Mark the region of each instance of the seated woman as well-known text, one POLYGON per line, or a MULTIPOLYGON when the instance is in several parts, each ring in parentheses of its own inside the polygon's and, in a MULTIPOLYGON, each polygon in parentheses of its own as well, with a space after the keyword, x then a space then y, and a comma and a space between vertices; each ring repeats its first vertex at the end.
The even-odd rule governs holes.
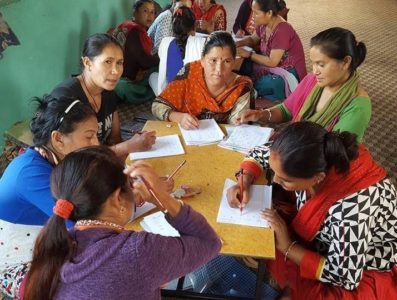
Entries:
POLYGON ((124 68, 121 79, 114 90, 123 101, 134 104, 141 104, 152 100, 154 96, 148 82, 149 75, 158 67, 159 61, 159 56, 151 54, 152 48, 152 42, 146 31, 154 21, 155 9, 153 0, 136 0, 133 6, 133 12, 134 20, 127 20, 120 24, 114 29, 108 30, 120 43, 124 49, 124 68))
POLYGON ((238 75, 232 72, 234 66, 236 50, 235 44, 230 34, 226 32, 214 32, 208 38, 204 47, 201 60, 187 64, 178 74, 177 76, 154 101, 152 107, 152 111, 155 116, 160 119, 179 123, 184 129, 190 129, 197 128, 199 124, 197 119, 205 119, 214 118, 217 122, 234 124, 239 114, 250 107, 252 84, 248 77, 238 75))
POLYGON ((152 50, 152 54, 157 54, 159 49, 160 44, 163 39, 164 38, 173 36, 173 28, 172 30, 173 16, 174 12, 181 6, 185 6, 190 8, 192 5, 192 0, 173 0, 171 6, 167 9, 163 11, 160 15, 156 17, 154 21, 150 26, 148 30, 148 34, 151 39, 153 45, 152 50))
POLYGON ((160 290, 161 285, 192 271, 217 255, 221 247, 221 241, 204 217, 188 206, 170 196, 161 180, 149 165, 139 162, 124 171, 124 163, 107 148, 99 146, 89 148, 69 154, 54 171, 51 180, 52 191, 57 200, 53 215, 37 239, 31 268, 26 279, 25 299, 161 299, 160 290), (180 237, 166 237, 151 233, 125 230, 124 226, 133 218, 135 206, 145 201, 158 205, 155 196, 167 212, 167 221, 180 232, 180 237), (74 228, 68 232, 65 226, 65 220, 76 222, 74 228), (148 187, 154 192, 149 192, 148 187))
POLYGON ((192 9, 196 17, 197 22, 197 26, 196 30, 199 32, 208 34, 217 31, 225 31, 227 28, 227 17, 225 8, 221 5, 212 0, 196 0, 193 4, 192 9))
POLYGON ((289 97, 281 104, 262 111, 256 110, 246 111, 240 115, 239 123, 245 123, 249 121, 261 121, 269 123, 278 123, 290 121, 294 122, 304 120, 312 121, 318 123, 329 131, 347 131, 356 134, 358 141, 361 141, 369 124, 371 113, 371 101, 368 95, 360 83, 360 79, 356 69, 364 61, 366 54, 366 47, 364 43, 356 41, 354 34, 346 29, 336 27, 325 30, 319 33, 311 39, 310 59, 313 65, 313 74, 308 74, 289 97))
MULTIPOLYGON (((233 33, 239 38, 243 37, 246 35, 252 35, 255 31, 255 27, 254 16, 252 10, 252 4, 253 0, 244 0, 241 4, 233 26, 233 33)), ((279 0, 280 10, 277 15, 281 16, 284 20, 287 20, 287 15, 289 11, 284 0, 279 0)))
POLYGON ((155 142, 155 132, 144 132, 141 134, 136 134, 130 139, 123 142, 121 138, 119 116, 117 110, 117 105, 118 97, 113 91, 117 84, 123 71, 123 54, 121 46, 114 38, 107 34, 102 33, 93 35, 86 40, 83 48, 82 61, 83 70, 81 74, 70 78, 58 85, 51 93, 55 97, 69 96, 79 99, 84 103, 91 106, 96 114, 98 122, 98 137, 102 145, 103 144, 111 145, 112 150, 119 156, 125 156, 132 152, 149 150, 155 142))
POLYGON ((17 157, 9 164, 0 180, 0 294, 5 293, 8 297, 17 299, 19 286, 31 260, 34 241, 42 227, 52 215, 53 199, 50 189, 50 175, 55 165, 63 159, 65 155, 74 150, 82 147, 99 144, 97 136, 98 126, 94 111, 82 102, 73 98, 62 97, 57 99, 48 96, 42 99, 35 98, 38 104, 37 110, 30 124, 30 128, 32 132, 34 147, 29 148, 21 155, 17 157))
MULTIPOLYGON (((273 181, 281 185, 285 190, 295 191, 297 215, 288 226, 276 209, 267 209, 262 212, 263 218, 267 220, 275 233, 276 247, 276 261, 268 261, 267 268, 280 287, 289 287, 292 299, 305 299, 309 294, 311 298, 322 299, 395 299, 397 295, 397 236, 396 228, 397 218, 397 196, 395 188, 383 169, 375 163, 367 149, 362 145, 357 144, 355 135, 348 132, 328 132, 319 125, 311 122, 298 122, 290 125, 277 136, 272 144, 253 149, 251 155, 256 152, 264 158, 260 164, 248 161, 243 167, 244 188, 247 192, 250 185, 258 176, 263 168, 273 170, 273 181)), ((239 207, 239 188, 235 186, 228 191, 228 200, 232 207, 239 207)), ((244 194, 244 198, 249 199, 249 194, 244 194)))
POLYGON ((174 37, 167 37, 162 40, 160 45, 159 52, 160 59, 159 72, 155 72, 150 75, 149 82, 156 96, 157 96, 164 90, 168 83, 172 81, 183 66, 187 63, 200 59, 201 55, 206 39, 203 37, 198 37, 194 36, 195 32, 195 17, 192 11, 187 7, 180 7, 175 12, 172 25, 174 37))
POLYGON ((278 15, 281 8, 278 0, 253 0, 252 7, 256 28, 256 32, 252 35, 236 42, 238 56, 245 58, 243 63, 240 68, 241 74, 252 74, 254 82, 254 86, 260 96, 272 101, 283 100, 295 89, 298 82, 302 80, 306 74, 305 58, 302 44, 298 35, 291 25, 278 15), (260 50, 258 53, 253 50, 250 51, 242 46, 248 46, 254 48, 258 46, 260 50))

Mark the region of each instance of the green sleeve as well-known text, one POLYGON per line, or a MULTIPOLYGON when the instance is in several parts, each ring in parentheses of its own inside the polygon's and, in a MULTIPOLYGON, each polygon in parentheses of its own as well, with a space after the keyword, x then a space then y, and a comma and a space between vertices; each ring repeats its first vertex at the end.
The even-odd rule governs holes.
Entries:
POLYGON ((281 103, 275 106, 275 107, 279 109, 281 111, 283 119, 283 122, 286 122, 291 120, 292 119, 292 115, 288 109, 287 109, 283 103, 281 103))
POLYGON ((343 131, 347 131, 353 133, 357 135, 357 141, 361 144, 365 132, 369 124, 371 116, 372 109, 371 102, 370 98, 366 97, 358 97, 353 99, 351 103, 343 110, 338 121, 334 126, 333 131, 337 131, 338 130, 343 131))

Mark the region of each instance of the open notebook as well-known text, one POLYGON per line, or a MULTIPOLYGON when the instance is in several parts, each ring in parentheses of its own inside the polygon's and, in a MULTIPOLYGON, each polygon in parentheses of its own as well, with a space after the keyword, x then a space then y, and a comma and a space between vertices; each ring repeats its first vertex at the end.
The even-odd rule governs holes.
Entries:
POLYGON ((129 155, 130 159, 133 160, 143 159, 157 157, 180 155, 185 153, 183 147, 177 134, 173 134, 175 135, 161 136, 156 138, 156 142, 150 150, 141 152, 134 152, 129 155))
POLYGON ((226 140, 221 141, 218 145, 221 147, 241 152, 247 154, 249 150, 257 146, 265 144, 269 139, 273 132, 273 128, 248 125, 243 125, 234 127, 231 133, 226 140))
POLYGON ((179 125, 182 135, 185 141, 186 145, 204 145, 217 143, 223 139, 224 134, 214 119, 205 119, 203 120, 199 120, 199 128, 195 129, 188 130, 184 129, 179 125))
POLYGON ((147 232, 158 234, 164 236, 179 237, 180 235, 178 231, 168 223, 163 212, 159 211, 159 212, 154 213, 143 218, 143 219, 140 223, 143 229, 147 232))
POLYGON ((260 217, 260 213, 262 209, 267 208, 271 208, 272 187, 267 185, 252 185, 250 191, 250 196, 251 198, 249 202, 243 210, 241 215, 240 209, 236 208, 231 208, 227 201, 226 193, 228 189, 236 183, 236 182, 230 179, 226 179, 225 181, 223 193, 217 218, 217 223, 223 223, 243 225, 259 227, 269 227, 268 222, 260 217))

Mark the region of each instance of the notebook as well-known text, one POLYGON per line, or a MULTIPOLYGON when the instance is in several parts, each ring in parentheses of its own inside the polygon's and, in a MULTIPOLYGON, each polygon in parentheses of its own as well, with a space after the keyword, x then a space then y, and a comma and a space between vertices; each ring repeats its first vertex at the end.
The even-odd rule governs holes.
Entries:
POLYGON ((186 145, 205 145, 217 143, 223 139, 224 134, 214 119, 205 119, 203 120, 199 120, 199 128, 195 129, 188 130, 184 129, 179 125, 182 135, 185 141, 186 145))
POLYGON ((257 146, 265 144, 269 139, 273 132, 273 128, 249 125, 245 125, 235 126, 233 130, 226 140, 221 141, 217 146, 224 148, 241 152, 247 154, 249 150, 257 146))
POLYGON ((151 149, 147 151, 130 153, 129 158, 132 160, 144 159, 148 158, 159 157, 169 156, 180 155, 185 153, 183 147, 177 134, 172 135, 157 137, 155 143, 151 149))
POLYGON ((163 212, 159 211, 143 218, 143 219, 140 223, 143 229, 147 232, 158 234, 164 236, 179 237, 180 235, 178 231, 168 223, 163 212))
POLYGON ((226 179, 217 218, 217 222, 220 223, 234 224, 258 227, 269 227, 268 222, 262 218, 261 219, 260 213, 262 209, 267 208, 271 208, 272 187, 267 185, 252 185, 250 189, 250 196, 251 198, 247 205, 244 208, 241 215, 240 209, 236 208, 232 208, 228 205, 226 194, 227 190, 237 182, 230 179, 226 179))

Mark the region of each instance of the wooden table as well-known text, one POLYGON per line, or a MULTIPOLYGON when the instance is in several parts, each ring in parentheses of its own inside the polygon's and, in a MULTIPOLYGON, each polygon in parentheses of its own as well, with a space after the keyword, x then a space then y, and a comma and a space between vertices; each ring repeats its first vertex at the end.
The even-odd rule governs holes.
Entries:
MULTIPOLYGON (((274 233, 271 229, 230 224, 217 223, 216 221, 224 184, 226 178, 234 179, 234 175, 243 158, 243 154, 224 149, 216 145, 198 146, 186 146, 180 132, 179 127, 176 123, 157 121, 148 121, 143 129, 148 130, 155 130, 158 136, 178 134, 185 151, 184 155, 147 159, 146 161, 150 162, 159 175, 164 176, 171 173, 185 158, 187 162, 174 178, 176 188, 183 184, 202 189, 202 193, 192 198, 184 199, 185 203, 189 204, 196 210, 205 216, 207 220, 224 242, 220 254, 236 256, 249 256, 264 259, 274 259, 275 253, 274 233)), ((139 223, 142 219, 142 216, 129 225, 129 229, 141 230, 139 223)), ((127 158, 127 165, 132 162, 127 158)))

